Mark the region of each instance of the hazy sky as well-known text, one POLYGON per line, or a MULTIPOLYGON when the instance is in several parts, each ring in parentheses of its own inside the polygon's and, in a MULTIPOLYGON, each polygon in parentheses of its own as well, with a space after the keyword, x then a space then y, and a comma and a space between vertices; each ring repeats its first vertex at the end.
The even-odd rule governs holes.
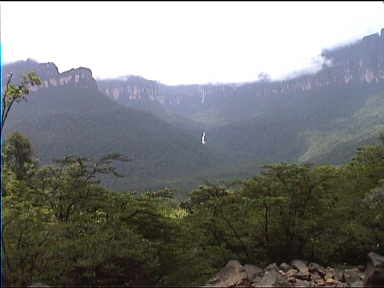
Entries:
POLYGON ((95 78, 108 78, 126 75, 140 75, 147 78, 169 84, 219 82, 239 82, 256 80, 259 72, 266 72, 274 78, 282 77, 288 73, 311 65, 323 49, 373 33, 379 32, 384 26, 384 1, 368 2, 104 2, 15 2, 1 2, 1 40, 3 47, 3 58, 6 63, 31 58, 41 62, 55 62, 60 72, 81 66, 90 67, 95 78))

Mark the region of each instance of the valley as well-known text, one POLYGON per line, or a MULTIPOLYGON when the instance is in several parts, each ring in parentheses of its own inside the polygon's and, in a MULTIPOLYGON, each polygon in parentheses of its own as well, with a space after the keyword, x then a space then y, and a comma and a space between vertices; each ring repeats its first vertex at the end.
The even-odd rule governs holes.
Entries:
POLYGON ((322 55, 325 60, 322 69, 317 72, 277 81, 263 79, 251 83, 233 84, 180 85, 171 86, 137 76, 130 76, 107 80, 95 80, 90 69, 82 67, 59 73, 55 63, 38 63, 32 60, 22 61, 7 65, 4 73, 13 72, 16 80, 28 71, 35 71, 43 81, 40 87, 34 88, 27 102, 19 104, 9 123, 9 131, 18 130, 30 137, 40 159, 45 163, 68 154, 78 154, 94 157, 113 151, 132 157, 134 161, 121 168, 127 179, 105 179, 110 187, 118 190, 158 188, 162 184, 173 183, 175 187, 192 188, 184 183, 200 183, 203 174, 205 181, 212 179, 232 179, 244 175, 242 167, 254 162, 253 171, 257 172, 261 164, 283 161, 340 164, 349 160, 358 146, 364 143, 373 143, 382 122, 380 110, 383 101, 384 81, 384 30, 379 34, 374 34, 348 45, 332 49, 324 49, 322 55), (207 145, 200 145, 203 131, 207 140, 207 145))

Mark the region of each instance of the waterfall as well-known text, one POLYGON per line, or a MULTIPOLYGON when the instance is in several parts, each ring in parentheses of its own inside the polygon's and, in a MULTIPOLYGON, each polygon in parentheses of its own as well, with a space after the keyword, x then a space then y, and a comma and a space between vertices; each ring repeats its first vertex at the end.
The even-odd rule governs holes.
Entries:
POLYGON ((201 103, 204 104, 205 102, 206 91, 204 87, 201 87, 200 89, 201 99, 201 103))
POLYGON ((202 144, 206 144, 206 134, 207 133, 203 132, 201 142, 202 144))

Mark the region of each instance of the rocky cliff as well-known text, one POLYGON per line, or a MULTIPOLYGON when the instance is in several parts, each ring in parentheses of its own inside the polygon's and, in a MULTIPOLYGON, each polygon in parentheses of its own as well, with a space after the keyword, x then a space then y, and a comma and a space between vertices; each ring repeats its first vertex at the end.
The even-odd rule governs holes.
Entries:
POLYGON ((276 95, 301 94, 333 86, 344 87, 351 87, 355 85, 372 85, 384 82, 384 28, 380 33, 367 36, 355 43, 332 49, 327 49, 322 52, 323 62, 322 69, 314 74, 308 74, 281 81, 263 82, 259 81, 242 85, 231 85, 227 84, 215 85, 186 85, 170 86, 140 78, 139 82, 136 76, 118 80, 104 80, 98 81, 99 89, 110 97, 129 106, 130 101, 144 100, 156 101, 178 112, 184 111, 179 107, 189 105, 189 112, 193 113, 211 105, 217 105, 229 98, 243 94, 252 87, 252 96, 256 98, 272 97, 276 95))
POLYGON ((39 63, 33 60, 29 59, 25 61, 20 61, 13 63, 4 66, 4 72, 3 77, 7 77, 7 76, 11 71, 13 74, 13 79, 16 83, 21 80, 21 76, 29 72, 36 72, 42 80, 42 85, 30 87, 30 91, 34 92, 40 89, 55 87, 66 86, 76 87, 81 88, 96 88, 97 86, 96 82, 92 75, 92 71, 88 68, 80 67, 76 69, 71 69, 65 72, 59 73, 57 66, 52 62, 44 63, 39 63))
MULTIPOLYGON (((331 49, 326 49, 322 52, 323 62, 322 69, 314 74, 307 74, 280 81, 257 81, 245 84, 229 84, 183 85, 171 86, 137 76, 132 76, 116 79, 94 81, 90 69, 82 67, 59 73, 57 66, 53 63, 38 63, 30 59, 6 65, 4 76, 9 71, 17 71, 17 76, 34 70, 43 80, 42 86, 30 88, 34 90, 62 86, 71 86, 87 88, 96 86, 102 92, 116 101, 129 106, 133 106, 140 102, 150 102, 158 104, 173 112, 186 116, 194 120, 206 121, 207 115, 201 115, 202 111, 212 114, 220 114, 225 115, 232 112, 231 109, 240 105, 244 108, 244 103, 239 104, 242 100, 251 106, 264 107, 265 102, 271 103, 275 100, 278 104, 288 95, 303 95, 315 93, 320 90, 335 87, 348 89, 354 87, 384 85, 384 29, 379 33, 373 34, 351 44, 331 49)), ((256 116, 251 113, 250 117, 256 116)))

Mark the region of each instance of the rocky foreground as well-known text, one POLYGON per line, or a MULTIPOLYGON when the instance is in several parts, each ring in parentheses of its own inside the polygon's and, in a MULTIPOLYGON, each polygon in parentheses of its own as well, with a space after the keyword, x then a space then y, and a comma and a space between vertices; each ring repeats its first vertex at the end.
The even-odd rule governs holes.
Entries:
POLYGON ((294 260, 289 263, 282 263, 278 265, 275 263, 269 265, 263 269, 257 266, 248 264, 242 265, 238 260, 230 260, 227 265, 208 282, 205 287, 302 287, 384 287, 384 257, 378 254, 372 252, 368 254, 369 260, 366 267, 362 266, 348 269, 337 269, 330 267, 322 267, 321 265, 300 260, 294 260))
MULTIPOLYGON (((282 263, 278 265, 275 263, 271 264, 264 268, 248 264, 242 265, 238 260, 232 260, 228 262, 226 266, 211 279, 208 282, 204 287, 245 287, 282 287, 341 287, 345 288, 350 287, 384 288, 384 257, 371 251, 368 255, 368 261, 366 267, 362 266, 346 269, 337 269, 330 267, 324 267, 315 263, 308 263, 302 260, 294 260, 289 263, 282 263)), ((27 287, 30 288, 48 288, 52 286, 40 283, 35 283, 27 287)), ((140 286, 143 288, 152 286, 140 286)))

